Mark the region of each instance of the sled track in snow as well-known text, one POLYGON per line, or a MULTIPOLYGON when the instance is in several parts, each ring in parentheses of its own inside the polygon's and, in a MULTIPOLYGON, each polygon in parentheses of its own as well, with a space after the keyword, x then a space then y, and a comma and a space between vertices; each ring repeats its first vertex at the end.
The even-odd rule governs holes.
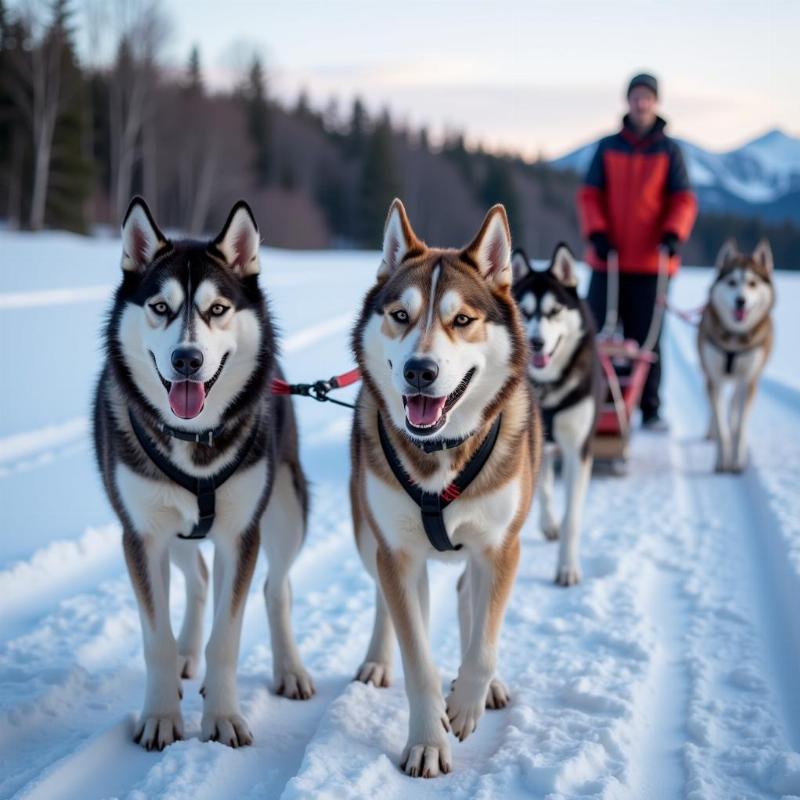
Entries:
MULTIPOLYGON (((782 520, 775 513, 756 460, 751 456, 750 464, 741 476, 715 476, 711 478, 724 493, 722 501, 728 509, 726 517, 732 523, 729 530, 744 554, 742 561, 750 568, 741 580, 752 585, 753 610, 770 667, 769 672, 776 677, 775 698, 791 747, 800 751, 800 625, 796 611, 800 588, 797 574, 791 569, 786 542, 781 533, 782 520)), ((759 388, 750 424, 751 445, 759 430, 756 417, 760 405, 768 412, 773 402, 790 411, 800 430, 800 392, 779 382, 766 379, 759 388)), ((707 402, 700 375, 687 353, 688 345, 685 338, 673 338, 670 344, 687 399, 707 413, 707 402)), ((708 507, 708 498, 691 474, 699 465, 684 448, 674 446, 679 473, 690 475, 684 478, 693 513, 702 520, 704 505, 708 507)), ((707 449, 710 455, 714 445, 708 444, 707 449)))

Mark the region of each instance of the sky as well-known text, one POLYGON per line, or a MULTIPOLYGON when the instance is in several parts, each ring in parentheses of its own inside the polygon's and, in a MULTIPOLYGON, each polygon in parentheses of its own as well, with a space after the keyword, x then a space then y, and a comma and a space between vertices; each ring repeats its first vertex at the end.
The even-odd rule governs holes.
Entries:
POLYGON ((800 25, 799 0, 709 0, 564 2, 447 0, 372 0, 266 0, 160 0, 170 24, 164 55, 175 67, 185 64, 192 44, 198 44, 208 84, 219 87, 229 86, 253 51, 263 55, 274 95, 291 102, 305 88, 315 106, 323 108, 334 95, 345 112, 358 94, 374 112, 388 106, 394 118, 429 128, 435 138, 448 129, 462 130, 470 142, 535 156, 556 157, 615 128, 624 110, 624 91, 628 78, 637 71, 653 71, 661 80, 662 110, 673 133, 714 151, 730 149, 774 126, 800 136, 800 49, 795 42, 800 25))

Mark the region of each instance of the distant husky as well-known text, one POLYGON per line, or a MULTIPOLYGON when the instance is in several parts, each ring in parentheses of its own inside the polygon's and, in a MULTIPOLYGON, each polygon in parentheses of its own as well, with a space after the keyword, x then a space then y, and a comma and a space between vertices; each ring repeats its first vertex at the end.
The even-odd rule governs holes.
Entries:
POLYGON ((367 295, 353 334, 353 349, 363 377, 352 434, 351 498, 357 546, 367 569, 377 582, 375 625, 367 655, 356 677, 379 687, 389 685, 394 629, 400 641, 410 713, 408 739, 400 764, 409 776, 432 777, 451 770, 448 730, 462 740, 474 730, 485 707, 496 708, 508 703, 508 691, 495 675, 498 634, 520 556, 519 533, 530 506, 540 454, 540 429, 525 374, 528 350, 518 311, 511 296, 510 235, 504 207, 492 207, 474 241, 462 250, 429 248, 415 236, 400 200, 392 202, 384 231, 383 256, 375 285, 367 295), (462 663, 445 704, 427 639, 428 607, 427 559, 467 562, 457 585, 462 663))
POLYGON ((747 444, 746 427, 758 380, 771 352, 773 340, 773 326, 771 311, 774 303, 773 258, 769 243, 762 239, 750 256, 740 253, 734 239, 728 239, 721 249, 716 262, 717 271, 699 327, 698 347, 712 414, 712 435, 717 441, 716 471, 740 473, 747 464, 747 444), (732 385, 733 393, 729 410, 725 408, 723 389, 726 384, 732 385))
POLYGON ((523 249, 516 249, 511 260, 514 279, 513 292, 526 322, 531 354, 528 373, 541 410, 546 441, 539 485, 541 529, 548 539, 561 538, 555 583, 565 587, 580 582, 579 541, 582 512, 593 460, 590 447, 596 423, 602 388, 602 377, 595 344, 595 328, 591 312, 578 295, 574 255, 564 243, 556 247, 548 270, 534 271, 523 249), (561 453, 566 484, 566 509, 560 529, 553 506, 553 477, 556 445, 561 453))
POLYGON ((269 395, 269 380, 278 374, 272 325, 258 282, 260 237, 250 209, 242 202, 235 204, 220 235, 214 241, 169 241, 157 227, 143 199, 133 199, 122 226, 122 282, 115 295, 106 330, 104 367, 97 387, 94 410, 94 434, 97 459, 108 496, 122 524, 124 553, 139 606, 147 670, 146 699, 134 736, 146 749, 160 749, 183 736, 180 677, 193 677, 198 670, 208 573, 197 542, 206 535, 214 542, 214 622, 207 649, 201 736, 236 747, 253 741, 237 700, 236 672, 243 612, 261 538, 271 567, 265 593, 271 631, 276 691, 292 698, 308 698, 315 688, 301 663, 291 630, 288 570, 304 540, 307 511, 306 484, 298 458, 295 422, 290 399, 269 395), (169 614, 169 561, 185 573, 187 593, 185 620, 176 642, 169 614))

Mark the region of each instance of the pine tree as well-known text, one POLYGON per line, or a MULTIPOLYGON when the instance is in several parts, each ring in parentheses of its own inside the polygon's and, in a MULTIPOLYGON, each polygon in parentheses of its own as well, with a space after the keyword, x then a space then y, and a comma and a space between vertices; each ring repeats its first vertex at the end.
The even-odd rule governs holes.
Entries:
POLYGON ((272 166, 271 162, 272 128, 271 111, 267 95, 266 80, 263 67, 260 59, 257 55, 252 63, 244 93, 248 119, 248 132, 255 151, 254 167, 256 184, 259 189, 268 186, 272 166))
POLYGON ((401 193, 401 184, 394 154, 392 125, 386 112, 367 139, 360 179, 357 208, 357 232, 359 239, 364 246, 376 248, 381 246, 384 222, 391 201, 401 193))
POLYGON ((448 136, 442 149, 442 154, 454 164, 470 187, 474 187, 475 181, 473 166, 475 160, 466 147, 464 137, 462 133, 448 136))
POLYGON ((483 204, 487 207, 501 202, 505 207, 514 240, 522 239, 523 230, 519 212, 520 205, 518 193, 515 185, 512 170, 508 160, 504 158, 493 156, 488 156, 484 178, 480 188, 480 198, 483 204))
POLYGON ((202 73, 199 48, 196 44, 191 47, 187 71, 187 89, 191 94, 204 95, 204 83, 202 73))
POLYGON ((60 53, 61 91, 60 107, 54 130, 49 185, 47 196, 45 218, 48 225, 83 232, 88 230, 87 200, 92 192, 93 168, 86 146, 86 139, 88 135, 88 95, 86 83, 78 62, 74 41, 74 31, 73 20, 75 13, 71 0, 55 0, 53 7, 52 35, 62 38, 60 53))
POLYGON ((346 154, 351 158, 360 158, 363 154, 368 133, 369 121, 365 107, 360 98, 356 98, 353 103, 348 132, 346 138, 346 154))

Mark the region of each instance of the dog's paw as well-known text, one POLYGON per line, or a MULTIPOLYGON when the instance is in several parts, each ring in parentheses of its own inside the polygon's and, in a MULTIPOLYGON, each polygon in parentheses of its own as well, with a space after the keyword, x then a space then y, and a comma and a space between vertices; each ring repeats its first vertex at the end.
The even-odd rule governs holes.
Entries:
POLYGON ((486 709, 499 709, 507 706, 511 698, 508 689, 504 683, 495 677, 491 680, 486 697, 486 709))
POLYGON ((199 668, 199 656, 191 653, 182 653, 178 655, 178 674, 181 679, 192 679, 197 676, 199 668))
POLYGON ((467 681, 460 677, 453 682, 451 691, 446 700, 446 711, 454 734, 460 741, 464 741, 476 729, 478 722, 486 707, 488 690, 485 683, 479 682, 467 681))
POLYGON ((559 539, 560 532, 558 524, 553 524, 551 525, 543 526, 542 531, 545 538, 549 541, 554 541, 559 539))
POLYGON ((355 678, 358 681, 367 684, 372 683, 375 687, 382 688, 389 687, 391 682, 391 668, 389 664, 381 662, 366 661, 360 666, 355 678))
POLYGON ((228 746, 235 748, 252 745, 253 741, 253 736, 245 719, 239 713, 223 714, 203 714, 201 725, 201 737, 203 741, 216 741, 228 746))
POLYGON ((308 673, 303 667, 299 665, 293 668, 285 670, 276 674, 274 678, 275 682, 275 692, 279 695, 294 700, 306 700, 311 698, 315 693, 315 687, 312 679, 308 673))
POLYGON ((571 564, 558 565, 555 581, 555 584, 562 587, 570 587, 580 583, 582 576, 580 568, 577 565, 571 564))
POLYGON ((136 726, 133 739, 148 751, 155 750, 161 750, 173 743, 183 739, 183 722, 180 710, 167 713, 159 712, 143 712, 136 726))
POLYGON ((408 775, 412 777, 433 778, 441 774, 446 774, 452 771, 452 765, 449 745, 445 738, 441 741, 431 744, 421 744, 407 745, 401 757, 400 768, 408 775))

